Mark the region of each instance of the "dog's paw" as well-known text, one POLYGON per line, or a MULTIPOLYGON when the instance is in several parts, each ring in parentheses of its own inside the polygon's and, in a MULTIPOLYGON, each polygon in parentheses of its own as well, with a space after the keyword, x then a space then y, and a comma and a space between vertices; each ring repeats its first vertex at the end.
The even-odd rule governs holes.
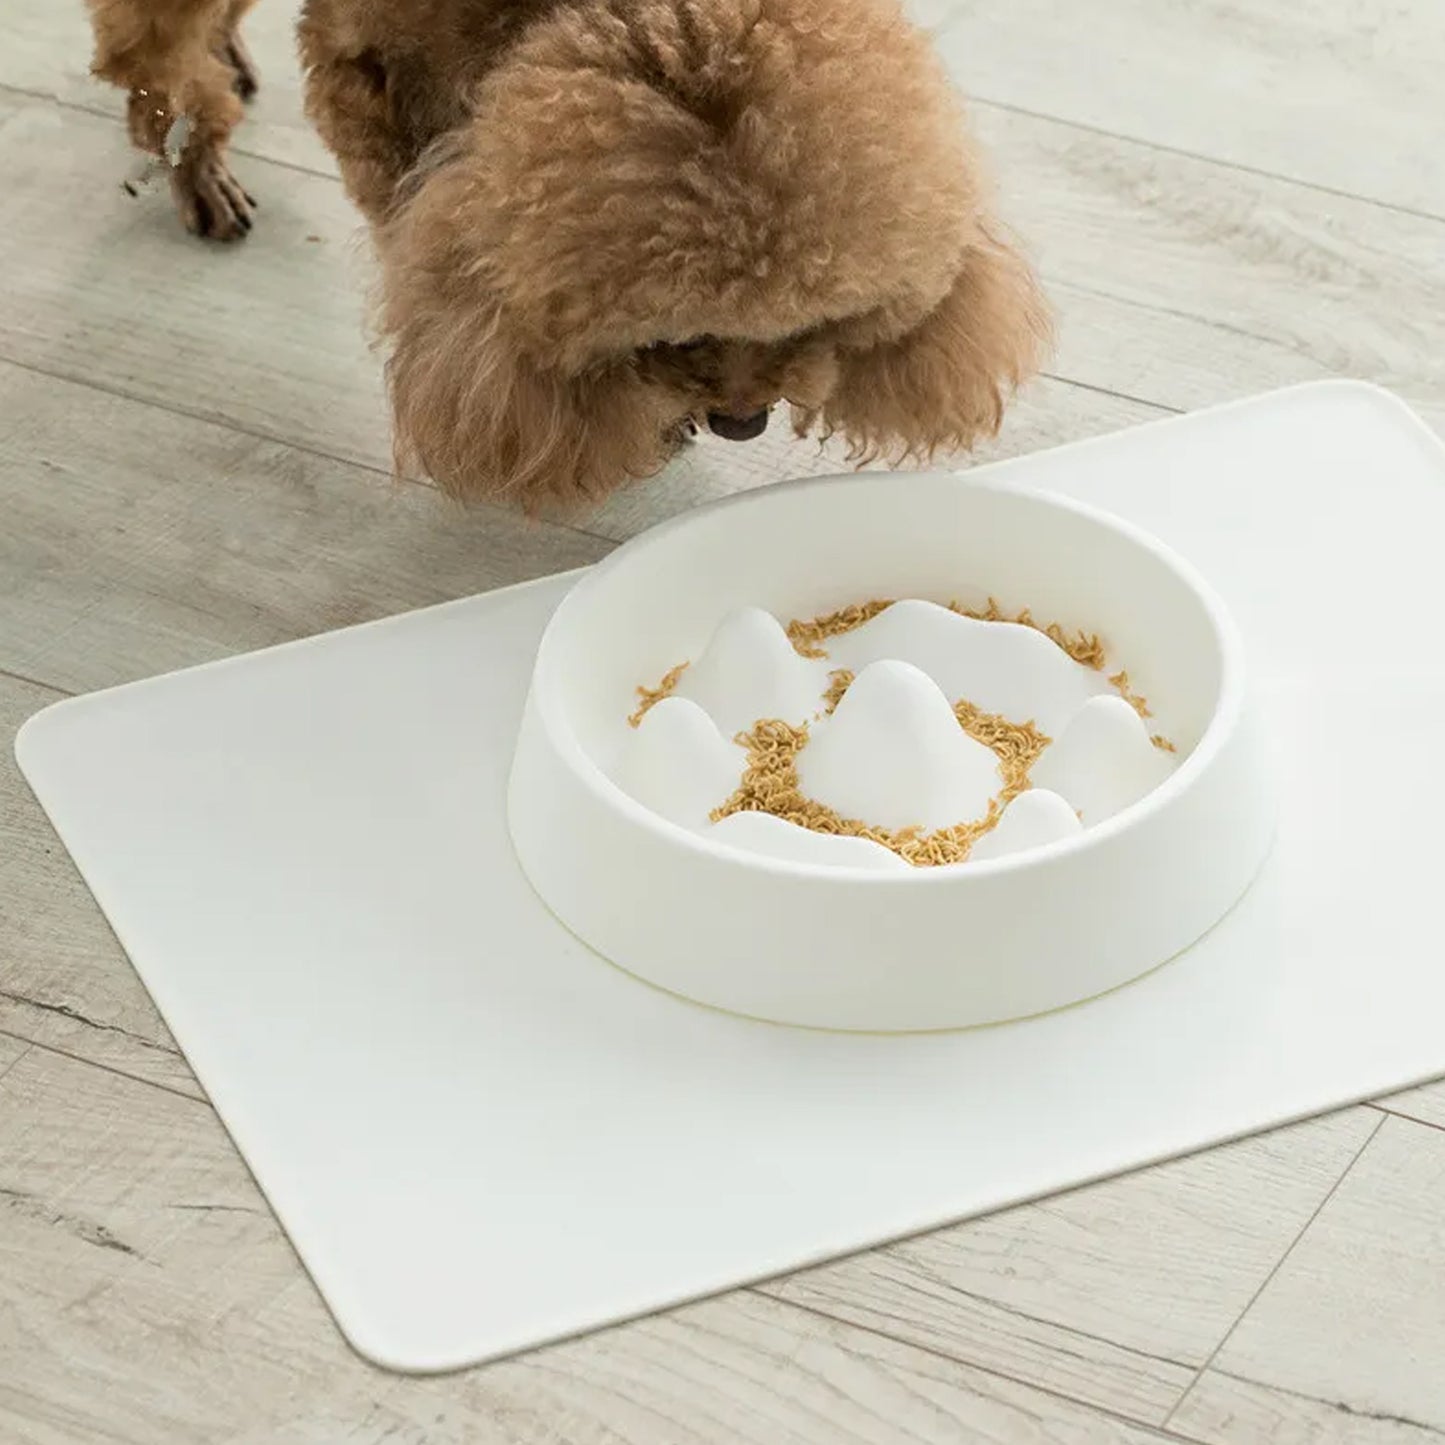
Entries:
POLYGON ((190 232, 205 239, 228 242, 243 238, 251 230, 256 202, 232 175, 221 154, 209 149, 197 154, 184 154, 171 173, 172 192, 182 221, 190 232))

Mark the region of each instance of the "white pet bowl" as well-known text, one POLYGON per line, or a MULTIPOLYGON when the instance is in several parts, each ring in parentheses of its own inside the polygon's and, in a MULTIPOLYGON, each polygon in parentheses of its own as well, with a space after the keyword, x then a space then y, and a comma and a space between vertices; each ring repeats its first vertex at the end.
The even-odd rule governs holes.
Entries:
POLYGON ((508 815, 517 855, 536 891, 561 921, 605 958, 647 981, 697 1001, 776 1022, 854 1030, 924 1030, 974 1025, 1031 1015, 1093 996, 1135 978, 1191 945, 1233 906, 1263 863, 1272 835, 1273 803, 1237 634, 1220 601, 1182 560, 1134 528, 1073 503, 942 475, 868 474, 776 486, 694 512, 635 539, 583 577, 554 615, 540 646, 512 770, 508 815), (1154 711, 1149 723, 1176 746, 1177 767, 1139 801, 1060 842, 943 867, 875 866, 858 840, 825 863, 768 856, 751 825, 731 833, 668 821, 612 781, 638 734, 628 726, 638 688, 701 656, 722 620, 744 609, 764 609, 778 619, 809 618, 875 597, 1001 605, 1097 635, 1154 711))

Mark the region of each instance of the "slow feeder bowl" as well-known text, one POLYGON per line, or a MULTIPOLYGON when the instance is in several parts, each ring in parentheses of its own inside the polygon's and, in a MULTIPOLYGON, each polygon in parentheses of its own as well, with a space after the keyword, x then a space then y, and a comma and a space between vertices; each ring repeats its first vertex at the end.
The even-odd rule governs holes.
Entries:
POLYGON ((696 1001, 770 1021, 852 1030, 928 1030, 996 1022, 1062 1007, 1133 979, 1188 947, 1228 911, 1261 867, 1272 833, 1272 798, 1238 636, 1220 600, 1181 559, 1136 529, 1072 502, 947 476, 870 474, 777 486, 697 511, 635 539, 583 577, 554 614, 539 649, 512 769, 508 818, 519 862, 542 900, 584 942, 627 972, 696 1001), (795 821, 755 810, 760 775, 768 792, 778 736, 791 756, 795 821), (1022 774, 977 718, 1009 724, 1031 762, 1022 774))

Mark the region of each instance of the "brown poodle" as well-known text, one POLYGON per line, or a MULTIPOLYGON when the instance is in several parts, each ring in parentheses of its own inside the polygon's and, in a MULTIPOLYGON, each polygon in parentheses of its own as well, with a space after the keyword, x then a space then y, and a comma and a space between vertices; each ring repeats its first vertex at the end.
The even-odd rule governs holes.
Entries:
MULTIPOLYGON (((1005 395, 1036 367, 1048 324, 1031 271, 1002 238, 949 81, 926 39, 886 0, 307 0, 299 30, 310 114, 373 229, 381 264, 380 329, 385 340, 399 464, 419 464, 451 494, 513 498, 528 508, 597 500, 627 480, 655 474, 695 423, 738 441, 760 434, 775 403, 788 402, 798 432, 842 433, 858 457, 919 457, 964 447, 998 427, 1005 395)), ((100 43, 97 72, 130 88, 136 141, 157 150, 174 114, 191 123, 175 174, 182 213, 194 230, 225 239, 249 228, 251 202, 227 171, 223 148, 251 75, 234 27, 248 0, 92 0, 100 43)))

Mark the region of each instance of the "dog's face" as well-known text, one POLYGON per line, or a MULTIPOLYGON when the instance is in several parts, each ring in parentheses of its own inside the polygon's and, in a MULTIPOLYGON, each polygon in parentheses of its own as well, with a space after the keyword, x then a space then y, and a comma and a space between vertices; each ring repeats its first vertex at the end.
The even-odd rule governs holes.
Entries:
POLYGON ((634 363, 641 383, 657 390, 678 422, 689 420, 730 441, 749 441, 764 433, 773 407, 783 401, 808 414, 820 412, 838 381, 837 347, 824 331, 813 331, 800 336, 767 343, 707 336, 680 343, 661 343, 639 350, 634 363))

